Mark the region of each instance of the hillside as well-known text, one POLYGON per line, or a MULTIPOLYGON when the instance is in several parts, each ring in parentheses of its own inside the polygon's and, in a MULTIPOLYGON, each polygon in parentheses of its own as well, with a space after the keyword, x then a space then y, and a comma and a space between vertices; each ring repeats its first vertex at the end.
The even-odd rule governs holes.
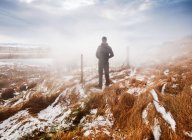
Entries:
POLYGON ((1 44, 0 42, 0 59, 11 59, 28 58, 49 58, 50 56, 50 48, 46 47, 39 47, 26 44, 1 44))
POLYGON ((139 63, 147 65, 152 64, 157 64, 166 63, 166 62, 171 60, 172 61, 177 61, 176 59, 183 56, 190 55, 192 52, 192 46, 191 48, 192 40, 192 36, 189 36, 182 39, 175 41, 163 43, 163 44, 158 46, 150 47, 142 52, 138 57, 137 53, 136 56, 132 58, 134 62, 133 64, 134 66, 134 63, 139 63))
POLYGON ((134 139, 139 140, 170 140, 192 140, 192 59, 190 51, 186 51, 186 54, 172 60, 158 64, 143 67, 129 68, 123 67, 110 70, 110 74, 113 84, 101 90, 94 88, 98 80, 96 69, 94 73, 85 68, 85 79, 84 84, 79 84, 80 74, 78 71, 74 71, 69 75, 66 76, 52 69, 46 70, 41 68, 26 66, 18 67, 13 65, 7 66, 0 66, 1 72, 0 78, 1 98, 0 113, 0 140, 9 139, 9 140, 20 139, 26 140, 49 139, 57 140, 61 139, 65 140, 78 139, 100 139, 130 140, 134 139), (13 92, 13 99, 4 95, 12 95, 13 92))

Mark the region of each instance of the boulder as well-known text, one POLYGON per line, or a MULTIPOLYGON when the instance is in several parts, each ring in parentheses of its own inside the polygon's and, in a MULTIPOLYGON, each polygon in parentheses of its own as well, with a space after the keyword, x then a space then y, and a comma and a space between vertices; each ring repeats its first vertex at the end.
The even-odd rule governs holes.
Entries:
POLYGON ((3 88, 7 87, 8 85, 8 80, 2 79, 0 79, 0 89, 3 88))
POLYGON ((28 87, 27 84, 23 84, 19 87, 19 91, 26 91, 28 87))
POLYGON ((32 82, 28 84, 28 89, 31 89, 37 86, 37 83, 33 82, 32 82))
POLYGON ((7 88, 3 90, 2 91, 1 98, 5 100, 11 98, 15 97, 14 96, 14 94, 15 92, 13 88, 7 88))

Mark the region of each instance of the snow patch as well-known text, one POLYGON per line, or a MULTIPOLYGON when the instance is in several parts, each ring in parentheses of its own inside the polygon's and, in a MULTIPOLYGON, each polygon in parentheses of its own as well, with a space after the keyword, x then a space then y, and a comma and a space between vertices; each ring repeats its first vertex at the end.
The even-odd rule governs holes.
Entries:
POLYGON ((165 93, 165 89, 167 84, 164 84, 162 88, 161 93, 164 94, 165 93))
POLYGON ((176 82, 178 80, 174 77, 171 77, 172 82, 176 82))
POLYGON ((170 71, 168 70, 170 69, 167 69, 164 71, 164 75, 167 76, 168 76, 170 71))
POLYGON ((178 84, 174 84, 173 83, 172 88, 177 88, 178 84))
POLYGON ((134 69, 130 69, 130 76, 134 76, 136 73, 136 68, 132 68, 134 69))
MULTIPOLYGON (((58 100, 59 102, 60 97, 64 95, 67 96, 68 89, 67 89, 62 93, 60 94, 52 104, 45 109, 40 111, 38 114, 38 118, 47 120, 51 122, 52 121, 59 115, 63 113, 68 108, 66 107, 61 106, 61 104, 57 104, 58 100)), ((68 103, 66 100, 66 105, 67 107, 68 103)))
POLYGON ((110 107, 109 109, 108 104, 106 104, 107 110, 106 108, 105 115, 103 116, 100 115, 98 116, 95 115, 97 111, 96 110, 98 109, 92 109, 91 111, 91 115, 88 115, 82 118, 80 122, 81 125, 83 126, 84 136, 94 135, 100 132, 102 132, 110 136, 109 128, 110 130, 114 122, 113 119, 113 114, 111 112, 110 107))
POLYGON ((175 132, 176 127, 176 123, 172 116, 173 115, 169 112, 166 112, 165 108, 159 104, 159 102, 157 94, 155 91, 156 90, 151 90, 151 93, 154 99, 153 103, 156 109, 162 116, 165 121, 170 125, 172 130, 175 132))
POLYGON ((91 88, 90 91, 94 93, 99 93, 103 91, 103 89, 95 88, 91 88))
POLYGON ((63 104, 61 105, 60 103, 56 104, 61 96, 65 95, 66 96, 68 95, 66 94, 68 90, 67 88, 64 92, 57 97, 55 101, 56 102, 54 102, 49 106, 45 109, 39 112, 38 114, 38 118, 41 119, 46 120, 46 125, 49 126, 53 124, 57 124, 58 127, 66 128, 70 126, 72 124, 69 122, 67 123, 65 119, 66 118, 70 115, 72 111, 70 110, 72 109, 68 109, 69 101, 66 100, 65 104, 63 104))
POLYGON ((145 81, 145 76, 141 75, 136 75, 135 79, 136 77, 136 80, 142 81, 145 81))
POLYGON ((16 96, 20 94, 19 92, 15 92, 14 95, 16 96))
POLYGON ((58 115, 63 113, 65 109, 63 106, 62 108, 60 104, 57 104, 57 105, 53 107, 54 106, 49 106, 45 109, 39 112, 38 114, 38 118, 47 120, 48 121, 52 122, 56 117, 58 115))
POLYGON ((159 105, 159 103, 155 101, 152 102, 154 103, 156 110, 160 113, 161 113, 162 116, 167 123, 170 124, 171 127, 174 132, 175 132, 176 127, 176 123, 172 116, 173 115, 169 112, 166 112, 165 108, 159 105))
POLYGON ((121 82, 119 85, 119 88, 125 88, 125 87, 121 82))
POLYGON ((36 129, 41 130, 39 131, 43 130, 44 126, 38 119, 32 117, 28 112, 29 111, 24 110, 17 113, 11 117, 4 121, 0 124, 0 130, 1 138, 4 139, 16 140, 28 134, 30 134, 36 129), (18 119, 20 119, 20 120, 18 123, 18 119))
POLYGON ((81 102, 80 106, 82 109, 85 108, 85 103, 83 102, 81 102))
POLYGON ((76 90, 79 94, 81 98, 86 97, 86 96, 83 86, 79 84, 79 85, 76 86, 76 90))
POLYGON ((151 93, 152 95, 154 100, 158 102, 159 102, 157 94, 154 89, 150 91, 152 92, 151 93))
POLYGON ((68 82, 69 81, 73 79, 75 77, 71 75, 67 76, 65 74, 64 79, 64 80, 68 82))
POLYGON ((86 123, 83 129, 85 130, 93 128, 100 126, 107 126, 112 127, 113 123, 111 123, 108 119, 103 116, 100 116, 96 117, 96 118, 93 122, 89 123, 86 123))
POLYGON ((27 92, 23 98, 27 100, 29 100, 30 96, 31 96, 31 92, 27 92))
POLYGON ((151 105, 151 103, 149 103, 145 109, 144 109, 142 113, 142 117, 144 121, 144 122, 147 126, 149 122, 147 119, 149 108, 151 105))
POLYGON ((110 132, 106 129, 104 127, 103 131, 106 135, 110 136, 110 132))
MULTIPOLYGON (((53 103, 45 109, 39 112, 37 116, 38 117, 35 117, 30 114, 29 114, 27 110, 20 111, 14 115, 5 120, 1 122, 0 123, 0 129, 1 139, 6 139, 15 140, 19 139, 28 134, 32 134, 34 131, 35 130, 42 131, 46 132, 51 130, 52 127, 55 127, 57 129, 63 128, 67 128, 71 126, 72 124, 72 122, 71 122, 67 119, 71 113, 71 109, 68 109, 68 101, 66 101, 63 103, 58 103, 60 97, 65 94, 65 96, 67 96, 66 92, 67 94, 68 89, 66 89, 63 93, 59 95, 53 103)), ((18 100, 16 103, 17 104, 18 104, 23 101, 18 100)))
POLYGON ((85 116, 80 120, 80 124, 81 123, 85 120, 85 116))
POLYGON ((87 130, 84 132, 84 136, 87 137, 94 131, 92 130, 87 130))
POLYGON ((42 84, 40 84, 37 88, 37 90, 43 93, 46 93, 48 91, 48 87, 46 87, 46 80, 44 80, 42 84))
POLYGON ((134 87, 133 88, 129 88, 127 92, 130 94, 138 94, 138 95, 146 91, 144 88, 134 87))
POLYGON ((97 114, 97 109, 92 109, 90 112, 90 114, 95 115, 97 114))
POLYGON ((155 118, 154 126, 153 126, 152 130, 154 137, 155 140, 159 140, 161 135, 161 130, 160 125, 158 119, 155 118))
POLYGON ((191 138, 192 138, 192 132, 188 132, 184 131, 183 133, 187 136, 191 138))

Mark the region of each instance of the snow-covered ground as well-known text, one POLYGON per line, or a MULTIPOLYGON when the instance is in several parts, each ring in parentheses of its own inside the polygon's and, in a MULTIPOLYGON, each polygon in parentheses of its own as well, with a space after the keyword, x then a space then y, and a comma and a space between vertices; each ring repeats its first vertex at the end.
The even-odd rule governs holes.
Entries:
POLYGON ((170 126, 173 131, 176 131, 176 123, 174 119, 173 118, 173 117, 170 112, 166 112, 166 109, 162 106, 159 104, 159 101, 157 93, 156 94, 155 90, 151 90, 151 94, 152 94, 154 101, 153 99, 153 104, 154 104, 157 111, 161 114, 164 119, 170 126))
MULTIPOLYGON (((80 83, 80 76, 79 69, 66 76, 57 75, 55 71, 42 77, 44 72, 40 73, 40 75, 29 78, 28 81, 38 81, 37 86, 29 90, 17 91, 13 99, 4 100, 0 106, 0 111, 3 111, 4 108, 11 109, 22 106, 30 100, 35 95, 39 96, 46 100, 48 98, 52 96, 56 96, 52 102, 44 108, 35 113, 31 112, 29 108, 18 109, 18 111, 0 122, 0 140, 16 140, 27 135, 33 135, 37 132, 43 132, 48 133, 55 132, 58 130, 63 130, 67 131, 75 125, 74 122, 77 116, 78 112, 83 110, 87 101, 95 94, 101 94, 109 91, 117 94, 117 88, 120 92, 117 97, 121 96, 121 92, 128 94, 137 98, 146 94, 146 98, 150 100, 142 110, 140 117, 146 127, 150 128, 152 134, 155 140, 160 140, 163 132, 162 121, 163 119, 172 133, 177 133, 177 121, 166 107, 162 105, 158 94, 167 95, 166 91, 169 87, 175 89, 180 86, 176 78, 171 75, 172 71, 168 69, 161 71, 161 76, 167 79, 157 79, 156 73, 151 73, 154 69, 146 69, 145 71, 139 72, 139 68, 124 69, 111 72, 110 75, 113 83, 111 86, 100 89, 95 88, 98 82, 97 70, 88 68, 84 72, 84 84, 80 83), (156 117, 150 118, 150 112, 152 109, 156 117), (159 92, 157 92, 156 83, 160 84, 159 87, 159 92), (171 84, 167 82, 169 77, 173 82, 171 84)), ((111 135, 115 140, 114 132, 121 136, 119 129, 118 131, 114 130, 114 125, 116 121, 115 117, 118 117, 113 114, 115 108, 109 102, 117 100, 105 95, 105 105, 102 109, 105 111, 103 113, 99 113, 100 108, 92 108, 80 118, 78 125, 84 137, 94 137, 102 133, 110 137, 111 135)), ((184 135, 190 138, 192 137, 192 131, 188 131, 182 130, 184 135)), ((123 135, 121 139, 127 139, 123 135)), ((132 135, 127 132, 127 136, 132 135)), ((11 69, 14 69, 12 64, 11 69)), ((6 75, 6 68, 4 68, 5 72, 6 75)), ((25 84, 28 86, 27 81, 25 84)))
POLYGON ((46 66, 53 65, 53 59, 47 59, 49 58, 45 59, 46 58, 42 59, 44 58, 40 59, 0 59, 0 65, 21 65, 36 66, 46 66))

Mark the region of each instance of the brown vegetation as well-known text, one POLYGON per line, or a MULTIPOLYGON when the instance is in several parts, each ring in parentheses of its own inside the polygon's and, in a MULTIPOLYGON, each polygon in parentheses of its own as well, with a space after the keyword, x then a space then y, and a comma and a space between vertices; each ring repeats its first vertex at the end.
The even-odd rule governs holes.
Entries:
MULTIPOLYGON (((110 107, 114 118, 114 123, 111 131, 114 137, 97 133, 93 139, 125 139, 129 140, 134 139, 141 140, 146 138, 149 139, 154 139, 152 128, 155 122, 154 118, 158 119, 160 126, 161 130, 161 134, 160 139, 164 139, 169 140, 169 139, 180 140, 186 140, 191 139, 190 137, 185 135, 184 131, 189 132, 192 130, 192 118, 191 114, 192 110, 192 96, 191 92, 192 80, 192 70, 191 60, 185 61, 185 63, 179 62, 182 60, 178 60, 178 63, 174 65, 166 65, 162 66, 157 69, 151 68, 152 73, 156 76, 154 80, 152 85, 148 86, 147 85, 146 81, 139 81, 135 79, 126 79, 123 81, 112 85, 111 87, 105 89, 102 93, 98 93, 90 96, 87 100, 86 105, 86 110, 90 110, 96 108, 98 109, 97 115, 105 114, 106 108, 107 110, 106 103, 110 107), (176 132, 172 131, 166 121, 162 118, 161 114, 157 112, 155 107, 153 104, 153 98, 150 93, 150 89, 155 89, 158 95, 161 105, 165 107, 166 111, 171 113, 173 117, 176 122, 176 132), (125 84, 127 80, 129 81, 131 86, 137 87, 140 85, 147 87, 146 91, 137 96, 127 93, 127 87, 121 88, 120 89, 119 84, 121 83, 125 84), (145 124, 142 118, 142 111, 150 104, 147 117, 149 123, 145 124), (171 72, 166 77, 163 73, 166 68, 171 72), (167 83, 164 93, 165 94, 161 93, 162 88, 164 83, 167 83), (174 87, 173 85, 177 85, 174 87)), ((52 139, 70 139, 74 138, 79 139, 85 139, 89 140, 92 137, 84 137, 80 127, 72 131, 66 132, 59 132, 54 135, 52 139)), ((87 114, 85 112, 82 116, 87 114)), ((118 77, 122 78, 123 76, 118 77)))
MULTIPOLYGON (((34 132, 34 134, 25 137, 22 139, 38 139, 69 140, 73 139, 82 140, 92 140, 90 139, 103 140, 121 139, 130 140, 142 140, 146 139, 151 140, 155 139, 154 128, 157 123, 161 131, 160 134, 160 139, 173 140, 187 140, 192 139, 184 133, 192 131, 192 69, 192 59, 185 58, 187 59, 180 58, 173 64, 154 65, 147 68, 140 68, 137 72, 136 76, 130 76, 128 70, 123 68, 119 70, 112 71, 112 79, 117 80, 111 86, 107 87, 102 91, 98 92, 91 90, 95 84, 91 83, 85 83, 84 88, 88 96, 84 98, 80 98, 79 94, 75 89, 71 88, 75 83, 68 85, 62 85, 55 89, 56 81, 50 79, 44 83, 49 90, 49 94, 45 96, 44 92, 33 92, 28 101, 23 104, 19 109, 15 107, 5 108, 0 113, 0 120, 4 120, 6 116, 10 116, 20 110, 29 108, 29 112, 35 116, 39 111, 45 108, 53 102, 62 92, 66 87, 71 87, 70 93, 67 97, 70 100, 69 107, 71 107, 72 112, 70 116, 72 121, 72 126, 67 129, 61 129, 54 132, 34 132), (94 132, 86 137, 83 123, 81 122, 83 118, 86 118, 89 123, 94 122, 97 117, 101 116, 105 117, 110 116, 108 120, 112 122, 113 126, 98 126, 91 131, 94 132), (169 123, 164 118, 160 112, 158 112, 154 103, 154 99, 151 93, 152 88, 157 94, 159 101, 155 101, 158 102, 160 106, 164 107, 166 112, 170 112, 176 123, 176 129, 175 131, 171 128, 169 123), (92 109, 98 109, 94 115, 90 113, 92 109), (136 88, 140 91, 132 92, 128 91, 136 88), (147 110, 146 118, 143 118, 143 112, 147 110), (141 74, 144 78, 140 80, 137 76, 141 74), (83 102, 85 107, 80 107, 79 103, 83 102), (103 131, 107 129, 107 133, 103 131), (167 73, 164 72, 168 69, 167 73)), ((26 89, 27 91, 38 86, 36 83, 30 83, 26 89)), ((58 101, 60 103, 65 102, 66 97, 61 97, 58 101)))

